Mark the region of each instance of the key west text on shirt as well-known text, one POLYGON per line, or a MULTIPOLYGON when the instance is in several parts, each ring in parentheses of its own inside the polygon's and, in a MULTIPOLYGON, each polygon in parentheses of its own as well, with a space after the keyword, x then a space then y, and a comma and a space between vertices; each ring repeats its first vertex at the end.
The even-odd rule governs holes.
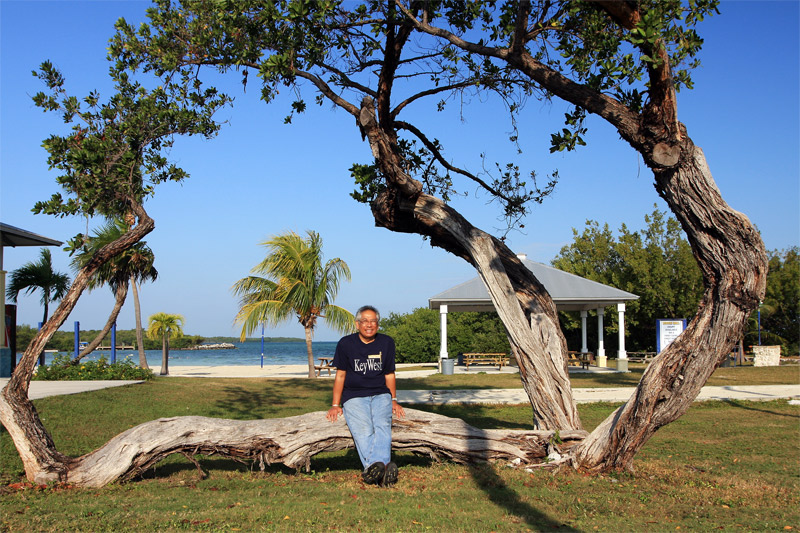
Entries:
POLYGON ((364 373, 370 371, 382 371, 382 351, 377 354, 371 355, 370 354, 366 360, 359 358, 354 359, 354 369, 355 371, 364 373))

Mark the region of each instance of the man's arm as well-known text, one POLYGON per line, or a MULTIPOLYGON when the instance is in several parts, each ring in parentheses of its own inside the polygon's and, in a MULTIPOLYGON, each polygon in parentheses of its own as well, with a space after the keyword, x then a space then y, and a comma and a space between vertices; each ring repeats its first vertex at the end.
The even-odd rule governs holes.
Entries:
POLYGON ((403 407, 397 402, 396 395, 396 376, 394 372, 387 374, 385 376, 386 385, 389 390, 391 394, 392 400, 392 413, 396 416, 401 419, 405 417, 405 413, 403 407))
POLYGON ((332 405, 326 415, 326 416, 331 422, 335 422, 343 412, 341 405, 341 401, 346 375, 346 371, 338 368, 334 380, 333 390, 332 405))

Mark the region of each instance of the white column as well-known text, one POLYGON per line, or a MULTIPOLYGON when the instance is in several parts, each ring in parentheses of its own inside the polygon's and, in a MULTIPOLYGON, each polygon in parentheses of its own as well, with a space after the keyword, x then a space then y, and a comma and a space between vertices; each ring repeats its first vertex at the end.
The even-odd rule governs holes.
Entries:
POLYGON ((447 317, 448 309, 447 305, 440 305, 440 332, 441 336, 440 349, 440 359, 444 359, 448 358, 447 335, 447 317))
POLYGON ((625 347, 625 315, 626 305, 623 303, 618 303, 617 305, 619 330, 618 335, 619 344, 618 359, 627 359, 627 355, 625 347))
POLYGON ((598 340, 597 357, 605 357, 604 342, 604 327, 603 323, 604 313, 604 308, 598 308, 597 311, 598 336, 598 340))
POLYGON ((585 309, 580 311, 581 323, 581 340, 582 338, 581 352, 584 353, 588 352, 587 337, 587 319, 588 313, 585 309))

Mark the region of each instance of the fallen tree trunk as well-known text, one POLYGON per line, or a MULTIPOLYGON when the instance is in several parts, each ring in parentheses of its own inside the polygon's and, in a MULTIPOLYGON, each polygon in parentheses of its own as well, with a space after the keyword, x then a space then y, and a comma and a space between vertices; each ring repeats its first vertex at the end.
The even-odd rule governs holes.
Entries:
MULTIPOLYGON (((310 469, 311 459, 316 454, 353 448, 352 438, 343 419, 331 424, 323 411, 285 418, 243 421, 192 416, 164 418, 144 423, 120 434, 95 451, 81 457, 64 461, 66 468, 58 472, 41 471, 31 480, 37 483, 59 481, 83 487, 99 487, 118 480, 131 480, 166 457, 176 453, 184 455, 200 469, 195 455, 230 457, 234 459, 253 461, 262 468, 270 464, 283 464, 288 467, 310 469)), ((521 465, 541 463, 553 451, 562 455, 588 435, 583 431, 560 432, 557 437, 554 431, 479 429, 466 424, 463 420, 407 408, 405 419, 393 421, 392 448, 397 451, 406 451, 429 456, 437 460, 446 459, 461 463, 488 461, 513 461, 521 465)))

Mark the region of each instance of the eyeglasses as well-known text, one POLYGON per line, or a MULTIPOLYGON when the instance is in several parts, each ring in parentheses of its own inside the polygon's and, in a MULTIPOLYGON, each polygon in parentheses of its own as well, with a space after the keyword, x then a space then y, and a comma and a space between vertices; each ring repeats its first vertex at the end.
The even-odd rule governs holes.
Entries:
POLYGON ((378 320, 361 319, 360 321, 359 319, 359 323, 366 325, 376 325, 378 324, 378 320))

